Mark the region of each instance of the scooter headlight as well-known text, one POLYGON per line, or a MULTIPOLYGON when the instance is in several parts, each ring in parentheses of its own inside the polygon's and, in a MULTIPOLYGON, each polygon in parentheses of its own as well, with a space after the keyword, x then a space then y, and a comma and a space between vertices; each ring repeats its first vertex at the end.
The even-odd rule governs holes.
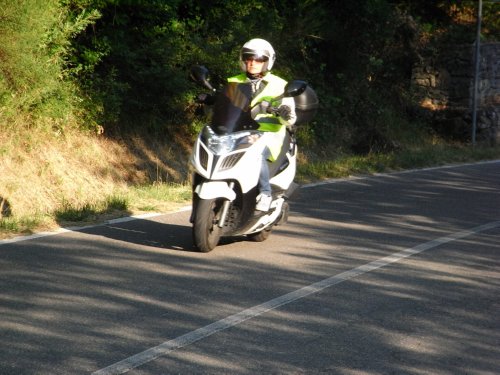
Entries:
POLYGON ((235 141, 233 137, 229 135, 222 136, 218 136, 214 134, 211 136, 206 138, 206 144, 208 147, 214 154, 219 155, 227 153, 233 150, 235 141))
POLYGON ((237 149, 245 148, 251 146, 260 136, 260 132, 240 132, 232 134, 226 135, 219 135, 215 134, 211 128, 207 126, 204 128, 203 135, 203 139, 208 148, 216 155, 226 154, 237 149))

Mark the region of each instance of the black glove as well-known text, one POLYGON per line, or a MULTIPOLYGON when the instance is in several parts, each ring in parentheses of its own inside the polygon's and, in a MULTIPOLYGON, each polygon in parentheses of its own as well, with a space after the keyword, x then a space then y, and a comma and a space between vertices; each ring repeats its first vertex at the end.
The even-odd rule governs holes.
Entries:
POLYGON ((287 121, 291 119, 291 109, 289 106, 285 105, 281 105, 277 110, 277 114, 285 120, 287 121))
POLYGON ((212 105, 215 103, 215 98, 214 96, 210 94, 202 93, 197 96, 197 102, 201 104, 212 105))

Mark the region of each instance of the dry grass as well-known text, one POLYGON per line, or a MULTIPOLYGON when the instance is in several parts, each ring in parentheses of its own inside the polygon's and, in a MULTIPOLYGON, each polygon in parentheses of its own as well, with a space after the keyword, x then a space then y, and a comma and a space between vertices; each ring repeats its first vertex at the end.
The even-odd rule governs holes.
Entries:
POLYGON ((181 183, 187 180, 187 145, 175 149, 158 140, 148 142, 138 136, 124 140, 112 140, 102 136, 89 135, 74 131, 63 134, 34 129, 26 130, 19 130, 0 133, 0 218, 3 223, 0 227, 0 231, 9 234, 51 228, 63 223, 57 219, 57 213, 86 212, 108 216, 112 215, 107 207, 118 199, 125 201, 114 215, 118 216, 137 211, 168 208, 165 204, 160 204, 161 197, 154 197, 155 204, 141 202, 147 194, 140 194, 137 186, 156 184, 157 186, 172 182, 181 183), (129 197, 136 197, 139 203, 129 203, 129 197))
MULTIPOLYGON (((189 203, 191 196, 187 161, 191 146, 191 140, 146 139, 140 136, 119 140, 72 131, 64 134, 39 130, 23 130, 22 126, 18 130, 0 133, 0 238, 55 228, 59 226, 78 226, 126 215, 153 211, 164 212, 174 210, 189 203)), ((500 147, 473 149, 469 147, 453 145, 429 145, 418 149, 389 154, 373 154, 363 157, 331 155, 319 156, 305 150, 301 150, 297 176, 297 180, 303 182, 356 174, 362 174, 478 160, 496 159, 500 157, 500 147)))
POLYGON ((9 201, 13 216, 23 216, 38 213, 49 213, 60 207, 63 202, 75 205, 85 201, 90 202, 97 201, 121 188, 122 184, 120 175, 130 162, 130 156, 122 149, 114 143, 104 139, 89 138, 76 135, 68 135, 59 142, 52 142, 41 134, 31 134, 31 139, 22 140, 16 145, 12 145, 11 150, 7 155, 3 155, 0 161, 0 168, 2 172, 2 180, 0 184, 0 195, 9 201))

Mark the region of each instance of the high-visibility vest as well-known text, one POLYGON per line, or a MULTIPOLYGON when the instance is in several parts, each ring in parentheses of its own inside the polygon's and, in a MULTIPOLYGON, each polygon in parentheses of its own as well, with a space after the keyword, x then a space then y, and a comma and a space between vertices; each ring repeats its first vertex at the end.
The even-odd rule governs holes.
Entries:
MULTIPOLYGON (((268 72, 262 80, 261 85, 265 84, 265 87, 252 99, 251 104, 252 108, 256 104, 263 101, 271 102, 273 106, 277 104, 272 102, 274 98, 282 94, 287 83, 285 80, 268 72)), ((282 126, 278 118, 272 114, 258 114, 255 119, 259 124, 259 130, 266 131, 276 132, 281 130, 282 126)), ((251 84, 247 78, 246 74, 241 74, 227 79, 229 83, 240 83, 244 84, 246 83, 251 84)))
MULTIPOLYGON (((276 133, 274 137, 269 137, 268 146, 270 150, 272 160, 276 159, 279 154, 284 139, 286 134, 286 126, 282 125, 279 120, 278 117, 273 114, 264 113, 256 115, 255 120, 259 125, 258 130, 276 133)), ((265 87, 252 99, 251 104, 252 108, 256 104, 264 101, 268 101, 274 106, 280 103, 273 103, 274 98, 282 94, 287 83, 285 80, 268 72, 262 80, 261 85, 265 84, 265 87)), ((245 73, 228 78, 228 82, 231 83, 250 84, 250 83, 245 73)))

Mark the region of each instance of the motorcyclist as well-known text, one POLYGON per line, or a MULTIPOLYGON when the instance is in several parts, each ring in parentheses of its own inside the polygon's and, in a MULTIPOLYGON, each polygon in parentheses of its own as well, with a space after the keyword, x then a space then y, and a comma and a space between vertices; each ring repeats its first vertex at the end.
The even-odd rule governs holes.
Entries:
POLYGON ((271 44, 263 39, 256 38, 250 40, 243 45, 239 55, 240 65, 243 73, 227 79, 231 83, 250 84, 252 89, 252 106, 266 101, 278 107, 277 114, 267 113, 265 105, 254 118, 259 124, 259 130, 266 133, 262 136, 266 141, 266 147, 263 153, 261 170, 259 177, 259 192, 256 209, 260 211, 268 211, 272 201, 268 160, 273 161, 278 157, 286 134, 286 126, 294 125, 296 118, 294 98, 282 98, 277 104, 271 100, 283 93, 287 81, 270 72, 276 59, 276 54, 271 44))

